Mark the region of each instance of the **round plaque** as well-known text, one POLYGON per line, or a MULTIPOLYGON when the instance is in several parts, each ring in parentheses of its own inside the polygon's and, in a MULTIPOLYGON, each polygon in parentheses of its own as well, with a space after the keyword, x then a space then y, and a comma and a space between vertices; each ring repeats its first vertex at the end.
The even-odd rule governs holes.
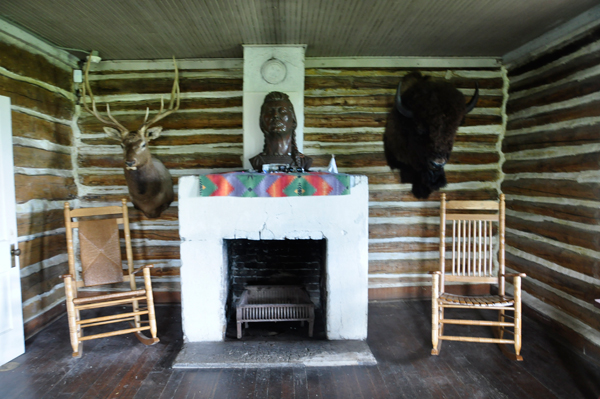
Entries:
POLYGON ((265 81, 271 84, 276 84, 282 82, 285 78, 287 73, 287 69, 284 63, 278 59, 272 58, 267 61, 262 65, 261 70, 261 75, 265 81))

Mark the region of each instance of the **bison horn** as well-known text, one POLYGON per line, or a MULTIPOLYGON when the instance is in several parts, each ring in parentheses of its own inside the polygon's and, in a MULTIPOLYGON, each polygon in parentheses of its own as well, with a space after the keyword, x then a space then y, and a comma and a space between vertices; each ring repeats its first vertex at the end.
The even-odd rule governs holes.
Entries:
POLYGON ((478 84, 476 81, 476 89, 474 94, 470 101, 467 103, 466 108, 466 113, 468 113, 472 111, 475 107, 478 101, 479 95, 479 91, 478 84))
POLYGON ((395 100, 395 104, 396 108, 400 113, 402 115, 408 118, 413 118, 413 115, 414 116, 412 111, 406 109, 402 104, 401 97, 400 92, 401 94, 401 81, 398 86, 396 95, 395 100))

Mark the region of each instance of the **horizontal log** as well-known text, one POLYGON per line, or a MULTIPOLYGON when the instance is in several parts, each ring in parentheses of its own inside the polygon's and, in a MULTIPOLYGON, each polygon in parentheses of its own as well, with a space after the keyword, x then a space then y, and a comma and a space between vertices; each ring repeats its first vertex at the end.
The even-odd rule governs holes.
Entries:
POLYGON ((600 278, 600 260, 596 258, 590 257, 575 251, 568 250, 554 245, 524 237, 511 234, 507 234, 506 239, 507 245, 511 246, 530 255, 541 258, 570 270, 595 278, 600 278))
POLYGON ((426 273, 439 270, 439 261, 435 259, 418 259, 414 260, 369 260, 369 274, 410 273, 426 273))
MULTIPOLYGON (((336 165, 339 167, 351 168, 373 166, 387 166, 387 162, 383 152, 371 153, 343 154, 335 154, 336 165)), ((459 165, 466 164, 472 165, 491 164, 499 162, 499 153, 456 152, 452 153, 449 164, 459 165)), ((328 154, 322 155, 312 155, 308 153, 313 159, 313 167, 326 167, 329 163, 332 156, 328 154)))
MULTIPOLYGON (((308 133, 304 132, 304 142, 341 143, 374 142, 382 141, 384 135, 380 133, 363 132, 337 134, 335 133, 308 133)), ((469 143, 470 144, 496 144, 499 139, 498 135, 482 134, 462 134, 458 133, 455 139, 455 144, 469 143)))
MULTIPOLYGON (((140 230, 133 228, 131 230, 131 238, 134 239, 158 240, 163 241, 176 241, 173 246, 177 245, 178 247, 180 242, 179 231, 176 225, 169 229, 140 229, 140 230)), ((169 217, 168 210, 162 214, 160 219, 151 219, 154 220, 164 220, 163 216, 169 217)), ((135 220, 130 219, 131 223, 135 220)), ((171 207, 170 209, 175 207, 171 207)))
POLYGON ((549 131, 544 131, 537 133, 516 135, 512 136, 505 136, 502 145, 502 152, 508 153, 532 149, 538 149, 551 147, 572 146, 600 143, 600 137, 597 133, 600 128, 600 124, 595 124, 549 131))
POLYGON ((152 246, 136 247, 132 247, 133 256, 134 260, 146 260, 169 259, 180 259, 179 246, 164 246, 152 246))
MULTIPOLYGON (((395 89, 402 78, 397 76, 319 76, 305 75, 305 90, 340 88, 353 89, 395 89)), ((455 76, 449 79, 431 78, 435 81, 442 81, 447 82, 458 88, 475 88, 476 81, 481 89, 501 89, 503 86, 503 81, 501 77, 484 79, 471 79, 455 76)))
POLYGON ((522 219, 512 216, 506 216, 506 227, 512 229, 533 234, 562 243, 589 249, 596 251, 600 251, 600 238, 597 234, 593 234, 589 232, 576 227, 570 226, 548 221, 540 222, 522 219))
MULTIPOLYGON (((371 189, 369 192, 369 202, 376 202, 402 201, 409 202, 440 202, 440 192, 433 192, 426 201, 416 198, 410 191, 390 190, 383 190, 371 189)), ((445 190, 447 200, 463 200, 468 198, 470 200, 498 200, 498 192, 494 189, 484 189, 482 190, 469 190, 453 191, 445 190)))
MULTIPOLYGON (((323 106, 346 107, 375 107, 388 108, 391 110, 394 104, 394 95, 371 94, 365 93, 365 95, 360 95, 350 96, 346 95, 334 96, 329 95, 325 96, 305 96, 304 103, 304 107, 319 107, 323 106)), ((502 108, 502 96, 485 96, 481 95, 477 103, 477 108, 502 108)))
POLYGON ((22 301, 24 302, 38 295, 42 295, 63 282, 61 275, 68 274, 68 263, 64 262, 50 267, 45 268, 35 273, 33 273, 25 277, 21 278, 21 285, 22 301))
POLYGON ((71 146, 73 133, 71 127, 60 123, 52 122, 19 112, 13 110, 11 113, 13 136, 42 140, 46 140, 52 143, 67 146, 71 146))
MULTIPOLYGON (((79 196, 79 199, 89 204, 98 203, 102 203, 102 205, 109 203, 113 203, 118 204, 124 196, 128 201, 132 201, 127 195, 119 194, 84 194, 79 196)), ((177 201, 177 193, 175 193, 175 201, 177 201)), ((156 220, 155 218, 150 220, 156 220)))
POLYGON ((557 173, 562 172, 567 173, 600 170, 600 152, 594 152, 590 153, 581 154, 552 158, 547 158, 536 160, 509 160, 504 163, 502 167, 505 174, 526 173, 557 173))
POLYGON ((439 216, 439 207, 385 207, 369 206, 369 218, 378 217, 434 217, 439 216))
POLYGON ((509 119, 507 126, 507 131, 533 127, 583 118, 600 116, 600 101, 591 101, 583 104, 561 109, 547 111, 534 116, 517 119, 509 119))
POLYGON ((2 54, 1 64, 3 68, 18 75, 38 80, 58 87, 70 92, 73 88, 72 78, 72 74, 68 67, 61 68, 48 61, 44 56, 30 52, 12 44, 2 41, 0 44, 0 54, 2 54))
POLYGON ((403 76, 413 71, 418 71, 425 75, 437 74, 439 76, 445 76, 449 72, 459 74, 463 72, 488 71, 495 71, 501 77, 501 72, 499 67, 471 67, 467 68, 429 67, 369 67, 369 68, 353 66, 354 67, 328 67, 306 68, 304 73, 308 76, 390 76, 388 75, 396 76, 398 80, 403 76))
POLYGON ((596 183, 580 183, 575 181, 567 180, 533 179, 520 179, 516 180, 505 180, 500 187, 505 194, 510 194, 528 196, 567 198, 596 201, 600 196, 600 185, 596 183))
POLYGON ((17 229, 19 237, 32 235, 47 231, 51 231, 56 229, 65 227, 64 216, 64 211, 61 209, 54 209, 50 210, 47 210, 36 212, 21 214, 17 214, 17 229))
POLYGON ((15 175, 15 187, 17 203, 23 203, 33 199, 62 200, 69 200, 77 197, 77 188, 73 178, 47 175, 41 175, 29 176, 17 173, 15 175))
POLYGON ((0 75, 0 94, 11 98, 11 105, 23 107, 32 110, 37 111, 46 115, 66 120, 71 120, 73 115, 75 106, 73 102, 61 95, 30 83, 18 81, 0 75))
POLYGON ((49 151, 42 149, 17 145, 13 147, 14 164, 16 167, 33 168, 49 169, 72 170, 73 168, 70 154, 59 152, 49 151))
POLYGON ((316 133, 304 133, 304 142, 340 143, 374 142, 378 142, 382 141, 383 134, 379 133, 352 133, 338 134, 316 133))
POLYGON ((419 252, 438 251, 439 247, 438 243, 420 242, 388 242, 384 243, 369 243, 369 254, 378 253, 408 253, 419 252))
POLYGON ((19 249, 21 250, 21 254, 19 258, 21 269, 33 264, 46 260, 58 255, 67 253, 66 240, 65 234, 53 234, 55 235, 44 236, 25 241, 19 242, 19 249))
POLYGON ((47 295, 40 296, 35 300, 30 302, 26 305, 22 307, 23 311, 23 319, 26 320, 35 317, 44 313, 46 308, 50 307, 57 302, 64 301, 65 295, 65 291, 62 287, 52 292, 47 295))
MULTIPOLYGON (((173 77, 145 77, 138 79, 121 79, 91 80, 90 83, 92 91, 95 96, 102 95, 111 95, 164 93, 167 99, 170 95, 173 84, 173 77)), ((214 77, 200 78, 194 77, 190 78, 179 76, 179 84, 181 93, 198 92, 239 91, 243 91, 243 79, 240 77, 214 77)))
POLYGON ((369 224, 369 239, 393 238, 398 237, 439 237, 439 226, 435 224, 403 224, 383 223, 381 224, 369 224))
POLYGON ((596 51, 596 52, 586 54, 569 61, 569 62, 557 65, 552 68, 541 73, 535 74, 527 78, 517 82, 511 83, 509 90, 509 94, 520 91, 526 90, 545 85, 549 85, 566 78, 578 72, 591 68, 596 67, 600 61, 600 52, 596 51))
MULTIPOLYGON (((180 110, 207 109, 243 107, 242 96, 236 96, 234 97, 219 97, 197 98, 185 98, 180 100, 180 110)), ((106 103, 110 106, 111 112, 136 111, 144 111, 149 107, 151 116, 157 113, 160 108, 161 101, 159 97, 155 99, 149 99, 134 101, 111 100, 106 102, 96 101, 97 108, 103 114, 106 110, 106 103)), ((165 102, 166 107, 170 98, 170 88, 169 92, 162 96, 165 102)), ((89 99, 88 100, 88 105, 91 105, 89 99)), ((85 116, 91 115, 86 113, 85 116)))
POLYGON ((576 51, 600 39, 600 27, 597 27, 579 37, 574 40, 562 43, 558 46, 550 50, 537 55, 531 58, 525 62, 509 69, 508 74, 509 77, 517 76, 542 67, 576 51))
POLYGON ((585 224, 596 225, 600 224, 600 208, 596 207, 592 207, 572 205, 566 205, 538 202, 532 202, 513 200, 507 200, 506 205, 507 209, 520 212, 540 215, 545 216, 549 216, 567 221, 571 221, 585 224))
POLYGON ((567 82, 558 86, 552 86, 544 90, 522 97, 508 101, 506 111, 509 116, 519 111, 532 107, 537 107, 573 99, 594 93, 600 91, 600 76, 592 76, 585 79, 567 82))
MULTIPOLYGON (((498 180, 499 176, 499 172, 495 170, 467 171, 453 170, 451 171, 446 171, 446 176, 448 183, 457 183, 478 181, 481 182, 494 182, 498 180)), ((400 179, 399 172, 395 171, 396 172, 365 173, 368 178, 369 184, 389 184, 400 183, 400 179)))
MULTIPOLYGON (((595 299, 600 297, 600 286, 583 281, 555 271, 536 263, 520 258, 509 253, 506 260, 507 266, 522 273, 526 273, 528 278, 534 279, 581 300, 587 302, 591 302, 595 299)), ((510 278, 508 281, 511 282, 510 278)))
MULTIPOLYGON (((305 112, 305 127, 316 128, 351 127, 385 127, 388 115, 388 113, 366 113, 350 112, 342 114, 336 113, 319 113, 305 112)), ((502 117, 499 115, 488 115, 468 114, 462 126, 479 126, 502 125, 502 117)))
POLYGON ((531 279, 526 278, 522 280, 522 289, 540 300, 561 310, 597 330, 600 330, 600 319, 594 311, 582 306, 577 303, 558 295, 554 292, 533 283, 531 279))
MULTIPOLYGON (((234 154, 206 154, 198 153, 196 154, 160 155, 152 155, 161 160, 167 169, 192 169, 205 168, 209 169, 218 168, 242 168, 241 156, 234 154)), ((98 155, 92 154, 80 154, 78 158, 78 167, 96 167, 121 168, 123 163, 122 156, 115 154, 98 155)))
MULTIPOLYGON (((243 124, 241 112, 224 112, 222 113, 192 112, 190 113, 175 113, 162 120, 159 125, 165 130, 192 129, 241 129, 243 124)), ((80 118, 78 123, 82 133, 104 133, 103 124, 93 117, 80 118)), ((143 122, 144 116, 140 115, 119 115, 117 120, 127 128, 131 130, 137 130, 143 122)))
MULTIPOLYGON (((157 219, 150 219, 145 216, 141 211, 134 208, 129 207, 128 212, 130 223, 136 223, 142 221, 153 220, 157 219)), ((159 220, 172 221, 178 220, 178 207, 172 205, 162 213, 159 220)))
MULTIPOLYGON (((209 144, 243 143, 243 133, 238 134, 194 134, 178 136, 162 135, 158 138, 152 141, 151 145, 164 146, 177 146, 186 145, 209 144)), ((119 145, 118 141, 107 136, 100 138, 82 138, 81 143, 88 145, 119 145)))

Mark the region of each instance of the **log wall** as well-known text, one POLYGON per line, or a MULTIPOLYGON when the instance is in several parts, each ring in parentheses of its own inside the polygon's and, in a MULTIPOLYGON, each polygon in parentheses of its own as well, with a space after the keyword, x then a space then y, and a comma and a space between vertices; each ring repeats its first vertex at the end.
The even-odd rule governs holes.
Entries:
MULTIPOLYGON (((312 68, 306 68, 304 152, 314 158, 314 169, 326 168, 333 153, 340 172, 368 175, 370 184, 370 283, 372 299, 425 295, 431 282, 428 273, 437 266, 437 250, 439 194, 435 194, 427 201, 417 201, 410 193, 410 186, 399 183, 398 173, 389 171, 383 155, 382 134, 399 80, 414 68, 400 67, 312 68)), ((175 185, 180 176, 212 171, 228 171, 242 168, 242 68, 208 69, 181 64, 180 83, 183 99, 179 111, 164 120, 165 133, 150 146, 152 151, 171 171, 175 185)), ((451 198, 497 199, 500 182, 500 142, 503 130, 502 112, 504 81, 500 67, 455 68, 419 68, 436 79, 448 79, 470 98, 478 80, 481 96, 479 104, 460 129, 450 164, 446 168, 450 184, 445 190, 451 198)), ((110 203, 127 194, 122 168, 121 148, 102 133, 102 125, 94 118, 84 113, 80 116, 75 139, 77 150, 77 173, 82 203, 110 203)), ((102 110, 105 102, 110 102, 112 113, 132 129, 141 120, 146 106, 157 109, 160 95, 169 93, 172 82, 172 69, 145 70, 116 67, 98 70, 91 75, 92 88, 102 110)), ((139 263, 154 262, 154 281, 159 301, 179 300, 179 244, 176 202, 160 219, 148 220, 133 210, 134 255, 139 263)))
MULTIPOLYGON (((411 185, 400 184, 398 171, 392 172, 386 163, 383 151, 382 137, 387 116, 393 105, 396 88, 402 77, 417 68, 401 67, 379 68, 373 67, 349 68, 306 68, 305 105, 304 152, 315 158, 314 167, 326 167, 333 153, 340 172, 367 175, 369 179, 370 202, 369 209, 369 299, 387 299, 403 297, 422 297, 430 293, 431 277, 427 274, 438 267, 439 219, 439 192, 433 193, 427 201, 417 200, 411 193, 411 185)), ((459 130, 452 155, 445 169, 449 183, 443 190, 450 199, 498 199, 500 183, 500 145, 503 132, 502 112, 505 81, 501 67, 478 68, 456 67, 419 67, 420 72, 436 79, 446 79, 452 83, 470 100, 477 80, 480 88, 480 99, 476 108, 467 116, 464 124, 459 130)))
MULTIPOLYGON (((163 127, 162 135, 150 143, 151 153, 163 162, 172 175, 176 193, 179 176, 236 170, 242 169, 242 76, 241 62, 228 62, 225 68, 206 67, 206 63, 179 61, 181 99, 180 110, 158 123, 163 127)), ((99 108, 104 114, 106 102, 110 104, 111 113, 130 130, 137 130, 141 124, 147 107, 154 113, 159 109, 161 96, 168 100, 173 82, 173 67, 164 62, 159 69, 149 63, 144 67, 138 68, 116 62, 91 72, 89 80, 99 108)), ((128 190, 124 179, 122 149, 119 142, 109 138, 102 130, 103 125, 94 117, 83 110, 78 119, 74 139, 76 150, 79 197, 82 206, 112 205, 121 198, 128 197, 128 190)), ((133 252, 136 267, 150 263, 155 265, 152 271, 154 294, 156 302, 180 302, 180 247, 177 199, 158 219, 148 219, 130 206, 130 212, 133 252)))
MULTIPOLYGON (((506 135, 502 148, 506 160, 503 166, 505 178, 501 188, 507 197, 507 267, 528 274, 523 283, 529 306, 539 309, 542 313, 581 335, 600 343, 600 311, 593 306, 593 298, 600 298, 600 59, 600 28, 596 27, 571 37, 566 37, 560 42, 533 56, 517 60, 508 66, 510 88, 506 110, 508 117, 506 135)), ((586 352, 586 343, 576 342, 586 352)))
POLYGON ((72 70, 76 63, 67 56, 57 57, 51 49, 46 53, 43 45, 35 47, 0 31, 0 94, 11 98, 14 163, 19 248, 23 251, 20 259, 23 312, 26 337, 31 335, 53 319, 64 312, 64 284, 59 276, 68 270, 62 210, 65 201, 73 201, 78 194, 71 154, 73 145, 72 122, 75 109, 75 98, 72 85, 72 70))

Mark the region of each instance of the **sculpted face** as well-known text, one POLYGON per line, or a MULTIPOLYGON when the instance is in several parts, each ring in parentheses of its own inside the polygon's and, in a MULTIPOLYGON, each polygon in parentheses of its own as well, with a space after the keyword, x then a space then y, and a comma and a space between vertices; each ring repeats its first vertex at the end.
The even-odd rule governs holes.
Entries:
POLYGON ((297 122, 294 114, 293 107, 290 101, 282 100, 265 102, 261 111, 260 122, 261 128, 266 135, 284 135, 294 132, 297 122))

